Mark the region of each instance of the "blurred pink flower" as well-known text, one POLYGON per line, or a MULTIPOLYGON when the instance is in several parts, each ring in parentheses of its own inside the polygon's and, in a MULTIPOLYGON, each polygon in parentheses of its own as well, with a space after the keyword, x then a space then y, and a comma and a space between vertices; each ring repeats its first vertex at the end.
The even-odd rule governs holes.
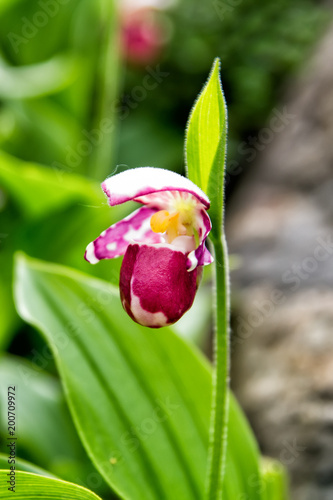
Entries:
POLYGON ((166 27, 160 12, 152 8, 142 8, 131 10, 128 9, 123 12, 122 18, 121 45, 124 58, 130 62, 139 65, 145 65, 153 62, 159 58, 167 38, 166 27))

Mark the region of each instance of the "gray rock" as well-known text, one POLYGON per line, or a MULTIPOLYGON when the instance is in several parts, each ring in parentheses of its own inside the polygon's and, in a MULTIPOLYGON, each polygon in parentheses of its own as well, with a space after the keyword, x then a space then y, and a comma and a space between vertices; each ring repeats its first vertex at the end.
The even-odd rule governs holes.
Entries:
POLYGON ((290 470, 294 500, 333 500, 333 25, 316 50, 310 64, 294 84, 280 110, 274 110, 267 127, 260 132, 255 143, 256 155, 248 153, 244 160, 248 167, 240 187, 230 203, 227 213, 227 238, 230 252, 239 256, 241 264, 231 277, 234 307, 233 328, 233 369, 232 377, 234 389, 249 417, 264 453, 278 458, 290 470), (257 157, 254 163, 248 161, 252 155, 257 157))

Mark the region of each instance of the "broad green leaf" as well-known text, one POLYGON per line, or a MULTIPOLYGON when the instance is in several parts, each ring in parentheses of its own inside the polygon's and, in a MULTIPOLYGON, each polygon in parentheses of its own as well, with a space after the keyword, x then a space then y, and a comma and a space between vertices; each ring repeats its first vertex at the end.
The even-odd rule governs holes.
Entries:
MULTIPOLYGON (((20 459, 16 457, 15 460, 15 469, 18 471, 28 472, 48 477, 56 479, 54 478, 56 477, 49 472, 25 460, 20 459)), ((2 469, 4 470, 11 466, 8 463, 8 454, 4 454, 0 453, 0 470, 2 469)))
POLYGON ((73 500, 101 500, 99 497, 89 490, 78 485, 60 480, 21 471, 15 471, 15 492, 8 490, 9 484, 7 483, 8 479, 8 470, 0 470, 0 498, 3 500, 13 499, 20 500, 29 500, 33 499, 48 500, 52 499, 73 500))
MULTIPOLYGON (((74 420, 83 443, 97 468, 112 488, 123 498, 130 500, 159 500, 163 499, 184 500, 203 497, 208 444, 209 420, 211 389, 211 372, 207 361, 169 329, 157 331, 141 327, 130 320, 122 310, 117 290, 104 282, 64 267, 47 264, 20 256, 18 260, 15 291, 16 303, 21 316, 42 331, 52 348, 74 420)), ((259 495, 248 480, 250 476, 260 481, 257 449, 251 434, 235 402, 231 397, 229 450, 225 485, 226 499, 232 500, 244 494, 251 500, 261 500, 259 495)))
POLYGON ((261 462, 262 486, 262 500, 287 500, 290 498, 288 490, 289 490, 288 483, 288 477, 285 469, 283 465, 279 462, 270 458, 264 457, 261 462))
MULTIPOLYGON (((258 449, 256 441, 250 429, 247 421, 235 398, 234 399, 231 393, 228 426, 228 442, 226 468, 224 480, 224 487, 227 491, 231 486, 234 488, 233 482, 229 476, 229 469, 233 470, 233 476, 238 479, 235 481, 238 486, 238 491, 242 492, 242 495, 248 495, 249 500, 261 500, 260 491, 261 478, 259 474, 258 449)), ((235 495, 228 495, 226 499, 242 498, 239 492, 235 495)))
POLYGON ((197 100, 190 114, 186 135, 186 160, 188 177, 204 191, 206 192, 211 202, 210 215, 213 223, 212 234, 219 235, 222 221, 224 167, 226 148, 227 118, 227 112, 219 75, 220 60, 216 59, 208 80, 197 100))

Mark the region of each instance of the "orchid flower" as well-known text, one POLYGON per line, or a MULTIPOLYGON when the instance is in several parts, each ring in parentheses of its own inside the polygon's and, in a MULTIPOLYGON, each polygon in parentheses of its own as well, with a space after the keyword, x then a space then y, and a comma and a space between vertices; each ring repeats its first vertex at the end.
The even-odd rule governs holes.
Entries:
POLYGON ((102 259, 110 259, 124 255, 120 275, 120 294, 123 307, 132 319, 142 325, 155 328, 169 325, 175 322, 192 306, 202 272, 202 267, 214 261, 204 243, 211 229, 211 222, 207 213, 210 203, 205 193, 187 178, 167 170, 149 167, 145 167, 123 172, 108 178, 102 183, 102 187, 108 198, 109 205, 114 206, 132 200, 143 205, 127 217, 103 231, 99 237, 87 246, 85 259, 94 265, 102 259))

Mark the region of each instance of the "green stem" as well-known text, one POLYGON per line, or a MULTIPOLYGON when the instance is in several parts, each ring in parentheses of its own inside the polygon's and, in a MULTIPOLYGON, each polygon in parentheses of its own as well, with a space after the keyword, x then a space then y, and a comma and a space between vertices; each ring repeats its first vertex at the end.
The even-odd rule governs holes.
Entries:
POLYGON ((215 350, 213 384, 213 393, 211 419, 210 450, 208 466, 208 485, 206 497, 207 500, 217 500, 222 498, 222 486, 225 466, 227 445, 228 418, 229 400, 229 370, 230 366, 229 343, 229 276, 227 246, 224 236, 212 240, 214 245, 215 256, 215 350))

